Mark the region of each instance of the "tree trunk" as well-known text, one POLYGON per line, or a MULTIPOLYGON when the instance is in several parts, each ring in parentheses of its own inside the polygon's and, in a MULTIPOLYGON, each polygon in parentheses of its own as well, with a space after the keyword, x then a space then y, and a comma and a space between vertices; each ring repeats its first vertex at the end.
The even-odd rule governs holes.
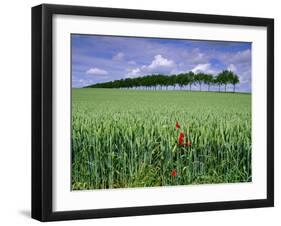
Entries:
POLYGON ((233 91, 235 94, 235 84, 233 84, 233 91))
POLYGON ((226 83, 225 85, 225 93, 226 91, 226 83))

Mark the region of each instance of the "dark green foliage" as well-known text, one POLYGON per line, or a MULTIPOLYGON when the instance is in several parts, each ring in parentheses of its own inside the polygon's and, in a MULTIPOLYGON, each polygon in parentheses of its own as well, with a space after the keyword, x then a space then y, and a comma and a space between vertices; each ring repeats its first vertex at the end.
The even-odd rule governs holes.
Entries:
POLYGON ((226 87, 228 83, 233 84, 234 87, 233 90, 235 93, 235 86, 238 82, 239 84, 239 77, 231 71, 229 70, 223 70, 222 72, 218 74, 217 78, 220 82, 220 84, 224 84, 225 86, 225 90, 226 92, 226 87))
POLYGON ((85 88, 134 88, 156 90, 156 89, 161 90, 165 87, 167 90, 169 86, 175 87, 179 86, 181 90, 184 86, 188 86, 190 91, 192 85, 199 85, 201 90, 202 83, 208 85, 208 91, 210 91, 210 86, 213 84, 218 85, 220 90, 221 85, 225 84, 225 92, 227 84, 233 84, 233 90, 235 93, 235 86, 239 81, 239 77, 231 71, 227 70, 224 70, 216 76, 210 74, 206 74, 201 72, 196 74, 192 72, 176 74, 177 75, 168 75, 156 74, 139 77, 133 78, 129 78, 102 83, 99 83, 88 86, 85 88))

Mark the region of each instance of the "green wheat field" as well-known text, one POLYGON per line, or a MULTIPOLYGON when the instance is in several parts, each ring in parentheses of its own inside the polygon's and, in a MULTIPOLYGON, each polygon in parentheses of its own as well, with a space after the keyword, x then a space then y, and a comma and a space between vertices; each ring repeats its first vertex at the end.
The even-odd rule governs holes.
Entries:
POLYGON ((82 88, 72 90, 72 190, 125 188, 201 184, 251 182, 251 94, 185 91, 159 91, 82 88))

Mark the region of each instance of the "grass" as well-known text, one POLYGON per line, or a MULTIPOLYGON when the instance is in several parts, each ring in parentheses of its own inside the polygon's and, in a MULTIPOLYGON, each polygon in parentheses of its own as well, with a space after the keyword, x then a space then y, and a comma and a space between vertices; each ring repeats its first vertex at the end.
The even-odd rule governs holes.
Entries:
POLYGON ((196 92, 182 91, 153 91, 131 90, 97 89, 90 88, 86 89, 73 89, 72 94, 72 190, 138 187, 167 186, 176 185, 247 182, 251 181, 251 95, 228 93, 196 92), (185 147, 178 144, 179 132, 184 132, 185 138, 191 141, 191 145, 185 147), (177 120, 180 125, 180 130, 175 127, 177 120), (172 175, 172 171, 176 171, 176 176, 172 175))

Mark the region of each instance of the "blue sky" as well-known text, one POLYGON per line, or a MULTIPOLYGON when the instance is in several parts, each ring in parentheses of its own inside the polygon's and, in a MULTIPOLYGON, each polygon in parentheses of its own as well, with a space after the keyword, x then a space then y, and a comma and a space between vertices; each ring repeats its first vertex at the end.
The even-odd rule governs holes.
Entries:
MULTIPOLYGON (((236 90, 242 92, 251 92, 251 43, 240 42, 207 41, 152 38, 141 38, 113 36, 89 35, 80 35, 72 34, 72 87, 81 87, 97 83, 115 80, 123 78, 136 77, 157 73, 167 74, 168 75, 191 71, 195 72, 203 72, 216 74, 225 69, 233 70, 240 77, 240 84, 238 84, 236 90)), ((192 89, 199 89, 195 85, 192 89)), ((215 86, 211 90, 218 90, 215 86)), ((228 89, 233 90, 230 84, 228 89)))

